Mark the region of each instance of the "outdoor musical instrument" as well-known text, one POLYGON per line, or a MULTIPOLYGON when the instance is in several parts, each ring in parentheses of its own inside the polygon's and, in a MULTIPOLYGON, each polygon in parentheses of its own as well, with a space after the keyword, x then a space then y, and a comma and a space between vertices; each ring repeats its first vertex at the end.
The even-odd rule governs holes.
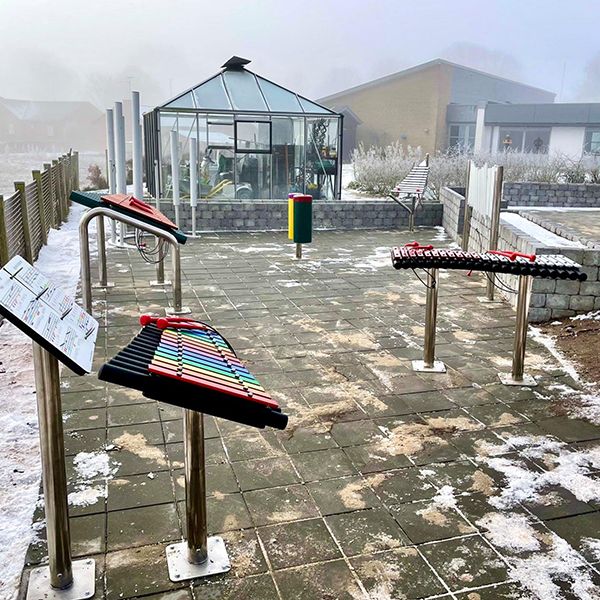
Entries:
POLYGON ((432 245, 422 246, 414 242, 401 247, 393 247, 391 251, 392 264, 397 269, 433 268, 454 269, 459 269, 471 271, 481 271, 557 279, 566 279, 583 281, 587 280, 587 275, 577 263, 562 255, 529 255, 517 252, 507 251, 490 251, 483 253, 467 252, 456 249, 435 249, 432 245))
POLYGON ((146 397, 207 414, 260 428, 267 426, 285 430, 288 417, 282 413, 278 405, 239 359, 230 344, 212 327, 204 323, 183 318, 156 318, 143 314, 140 320, 143 326, 141 330, 127 346, 101 368, 98 376, 102 380, 141 391, 146 397))

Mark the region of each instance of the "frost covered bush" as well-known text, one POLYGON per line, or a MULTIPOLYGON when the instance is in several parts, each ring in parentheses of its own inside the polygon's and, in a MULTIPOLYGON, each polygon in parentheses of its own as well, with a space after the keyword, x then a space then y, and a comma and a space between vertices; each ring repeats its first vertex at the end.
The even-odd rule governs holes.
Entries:
MULTIPOLYGON (((465 152, 454 150, 450 150, 430 156, 429 161, 430 168, 429 187, 436 197, 443 186, 453 186, 464 187, 466 183, 467 165, 469 160, 474 160, 476 164, 502 165, 504 169, 504 180, 514 182, 581 183, 600 183, 600 156, 586 156, 579 160, 574 160, 567 156, 556 154, 543 154, 508 152, 494 153, 482 153, 474 156, 465 152)), ((420 147, 414 148, 409 146, 405 148, 398 142, 385 147, 373 146, 367 149, 361 144, 353 153, 354 180, 349 187, 374 195, 386 195, 403 179, 414 165, 423 160, 424 154, 420 147)))

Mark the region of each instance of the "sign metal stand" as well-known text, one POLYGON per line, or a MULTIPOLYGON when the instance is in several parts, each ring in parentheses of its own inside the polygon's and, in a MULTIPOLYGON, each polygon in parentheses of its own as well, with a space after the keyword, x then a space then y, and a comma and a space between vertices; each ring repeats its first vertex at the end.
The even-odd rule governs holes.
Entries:
POLYGON ((95 592, 95 562, 92 558, 72 562, 67 493, 67 484, 60 389, 59 360, 80 375, 91 371, 95 341, 98 329, 98 323, 46 277, 18 255, 0 270, 0 313, 33 340, 33 356, 38 413, 49 565, 33 569, 30 573, 26 600, 84 600, 92 597, 95 592))

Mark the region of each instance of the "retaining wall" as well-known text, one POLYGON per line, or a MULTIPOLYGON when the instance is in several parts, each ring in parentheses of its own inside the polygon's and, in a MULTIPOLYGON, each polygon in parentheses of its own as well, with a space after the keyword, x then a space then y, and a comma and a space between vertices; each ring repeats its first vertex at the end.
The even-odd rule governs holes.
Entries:
MULTIPOLYGON (((287 221, 287 201, 253 201, 215 201, 208 203, 199 203, 197 209, 197 231, 251 231, 286 230, 288 226, 287 221)), ((343 201, 323 202, 315 201, 313 205, 313 225, 315 229, 383 229, 406 228, 408 224, 408 213, 393 201, 370 201, 343 201)), ((443 204, 435 202, 427 202, 417 211, 416 224, 422 226, 438 226, 442 224, 443 204)), ((191 231, 191 206, 183 202, 180 206, 180 226, 185 231, 191 231)), ((160 201, 160 210, 170 218, 174 220, 174 211, 171 201, 160 201)))
MULTIPOLYGON (((600 310, 600 249, 581 247, 582 248, 546 244, 529 235, 526 229, 522 229, 510 223, 500 222, 498 247, 502 249, 513 250, 530 254, 561 254, 579 263, 588 276, 587 282, 539 279, 533 278, 529 318, 530 322, 541 322, 587 312, 591 310, 600 310)), ((489 249, 489 235, 490 225, 489 218, 475 212, 472 216, 468 250, 478 252, 489 249)), ((455 190, 442 192, 441 198, 444 204, 444 212, 448 209, 451 214, 456 214, 461 199, 455 190)), ((462 225, 458 229, 458 219, 444 215, 444 226, 448 235, 457 243, 461 243, 462 225)), ((509 275, 498 275, 499 281, 510 289, 516 289, 518 277, 509 275)), ((497 294, 508 300, 512 306, 516 305, 516 294, 496 289, 497 294)))
POLYGON ((516 206, 581 207, 600 207, 600 184, 560 184, 520 182, 503 182, 503 199, 508 202, 508 206, 516 206))

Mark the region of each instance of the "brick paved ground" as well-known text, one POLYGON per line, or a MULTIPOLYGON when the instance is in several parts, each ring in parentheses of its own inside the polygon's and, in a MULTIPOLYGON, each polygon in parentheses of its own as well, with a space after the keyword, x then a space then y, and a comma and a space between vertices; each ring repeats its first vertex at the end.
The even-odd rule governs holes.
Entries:
MULTIPOLYGON (((234 569, 227 575, 187 584, 169 582, 164 553, 165 543, 181 539, 184 510, 181 410, 145 399, 137 392, 99 382, 94 375, 81 378, 62 373, 74 555, 95 557, 98 569, 98 597, 111 600, 152 595, 170 599, 303 600, 388 599, 438 597, 472 600, 530 597, 518 580, 554 593, 540 598, 593 598, 593 586, 600 581, 598 545, 586 539, 600 537, 598 427, 567 416, 558 398, 566 383, 576 387, 541 346, 530 343, 527 365, 541 385, 535 389, 501 387, 495 374, 509 368, 514 315, 507 305, 485 306, 476 301, 484 281, 457 273, 441 275, 437 355, 449 366, 447 375, 413 374, 410 360, 421 356, 425 290, 412 273, 394 271, 389 262, 388 247, 414 239, 413 233, 369 232, 318 233, 304 260, 297 263, 283 233, 207 235, 184 246, 184 301, 199 319, 208 320, 222 332, 291 418, 287 432, 264 431, 206 418, 209 530, 225 537, 234 569), (560 589, 543 577, 559 574, 565 569, 560 589), (578 590, 570 592, 569 576, 576 578, 578 590)), ((95 363, 97 367, 123 347, 135 333, 139 312, 164 308, 170 294, 147 286, 154 273, 133 251, 110 250, 110 276, 118 286, 106 294, 95 292, 95 307, 102 320, 95 363)), ((41 509, 36 515, 40 540, 29 549, 28 563, 35 566, 46 557, 41 509)), ((417 239, 430 242, 438 232, 420 229, 417 239)))

